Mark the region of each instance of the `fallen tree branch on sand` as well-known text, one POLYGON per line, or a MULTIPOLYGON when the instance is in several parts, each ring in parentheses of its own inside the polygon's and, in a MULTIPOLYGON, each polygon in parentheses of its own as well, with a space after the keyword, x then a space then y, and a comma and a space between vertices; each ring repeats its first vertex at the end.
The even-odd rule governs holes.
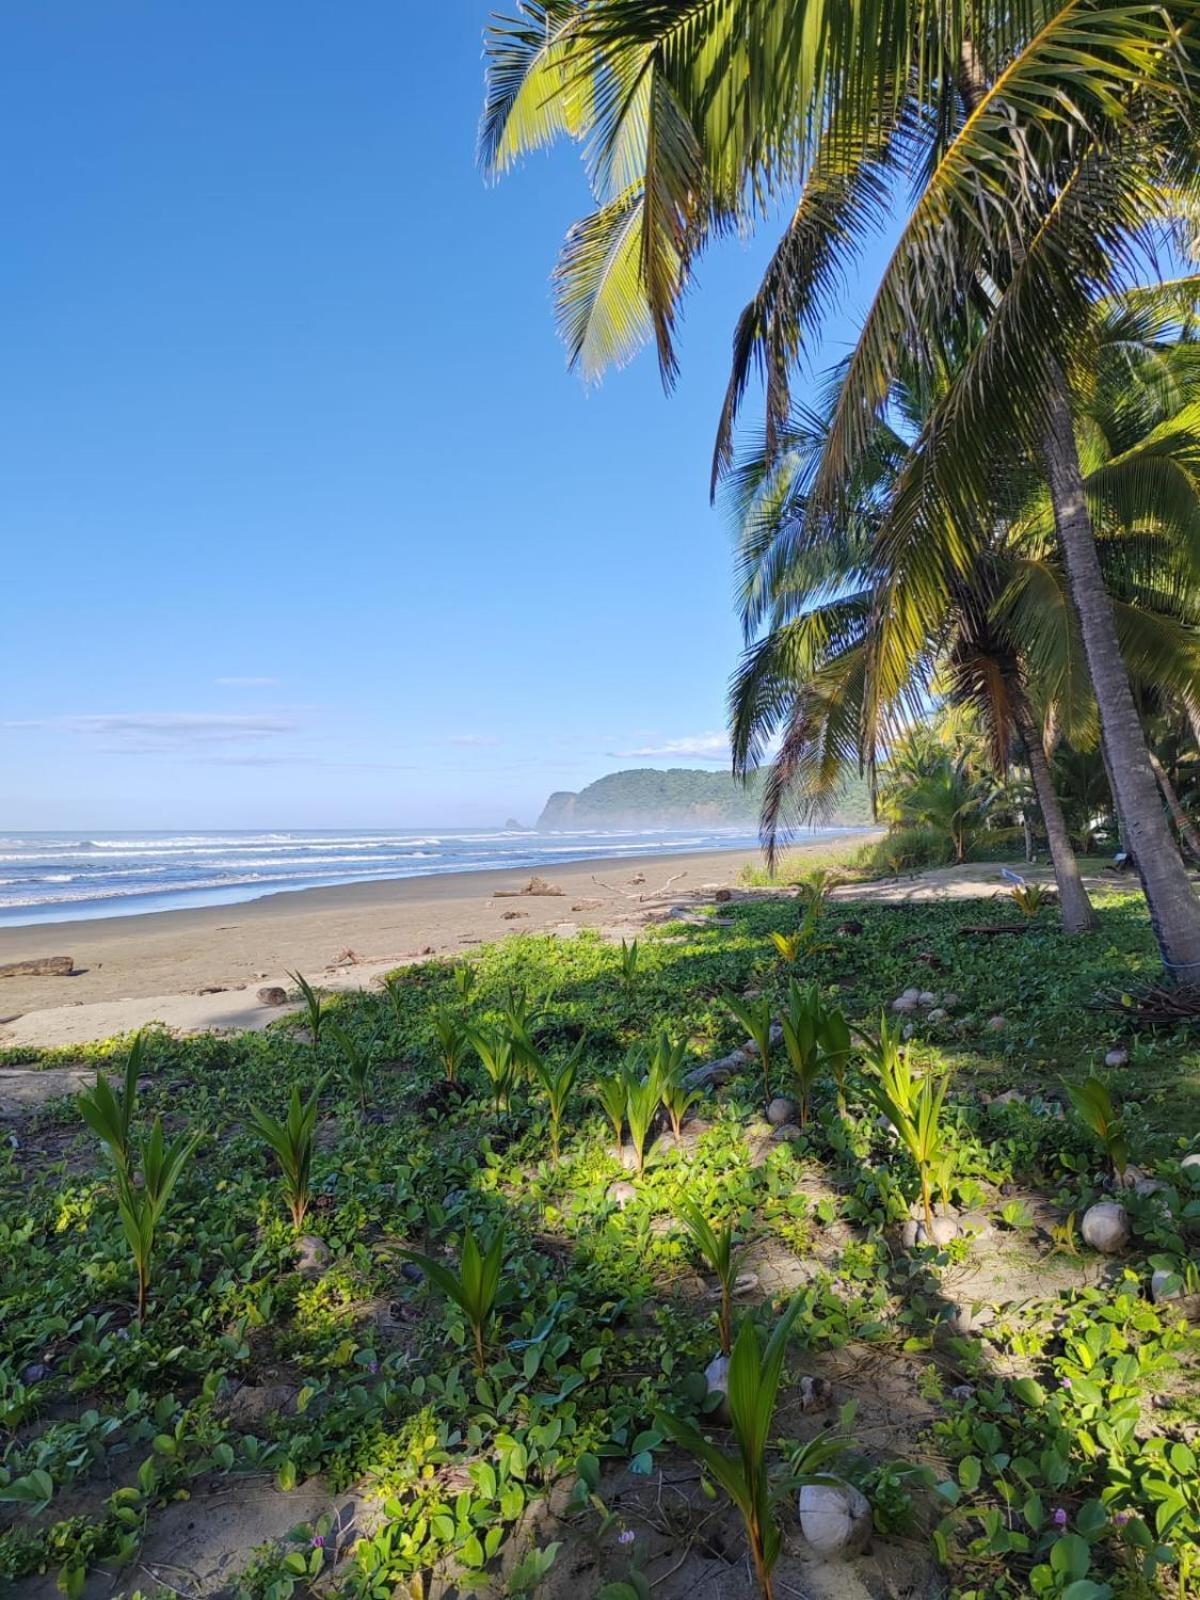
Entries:
MULTIPOLYGON (((618 895, 628 901, 642 903, 663 897, 672 884, 687 876, 686 870, 667 878, 659 888, 648 893, 632 892, 626 888, 608 883, 592 874, 592 881, 600 887, 618 895)), ((644 882, 640 875, 638 881, 644 882)))

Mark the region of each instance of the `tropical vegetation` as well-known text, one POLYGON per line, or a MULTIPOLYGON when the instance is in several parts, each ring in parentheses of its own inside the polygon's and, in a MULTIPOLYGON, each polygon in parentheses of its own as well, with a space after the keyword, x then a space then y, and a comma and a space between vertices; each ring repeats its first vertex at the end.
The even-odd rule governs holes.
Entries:
POLYGON ((51 1092, 0 1147, 0 1243, 11 1263, 0 1292, 0 1573, 17 1598, 52 1580, 71 1597, 101 1582, 130 1597, 178 1563, 188 1522, 232 1594, 283 1599, 310 1586, 348 1597, 449 1591, 551 1596, 561 1582, 603 1596, 693 1593, 719 1548, 728 1593, 784 1595, 807 1581, 805 1484, 866 1497, 872 1553, 860 1570, 912 1591, 1011 1600, 1026 1594, 1196 1594, 1197 1268, 1200 1245, 1200 1056, 1187 1021, 1134 1034, 1114 986, 1153 976, 1156 952, 1138 897, 1118 885, 1095 896, 1097 940, 1063 940, 1049 911, 1007 908, 1011 937, 980 940, 972 902, 895 906, 826 902, 819 937, 785 965, 771 936, 803 922, 814 895, 785 887, 731 902, 709 921, 646 927, 633 986, 615 982, 616 951, 599 936, 513 938, 456 963, 422 962, 395 973, 378 993, 325 997, 318 1042, 303 1011, 255 1035, 175 1039, 160 1031, 32 1060, 51 1092), (763 1064, 728 996, 766 1023, 771 1094, 806 1101, 805 1125, 765 1122, 763 1064), (1087 1243, 1096 1206, 1124 1211, 1130 1235, 1120 1256, 1097 1258, 1087 1243), (445 1066, 446 1018, 488 1046, 445 1066), (110 1080, 76 1098, 52 1092, 84 1063, 110 1080), (207 1511, 233 1499, 245 1510, 233 1525, 207 1511), (489 1063, 502 1055, 509 1084, 498 1099, 489 1063), (915 977, 938 992, 910 1002, 915 977))
MULTIPOLYGON (((676 319, 697 260, 714 236, 789 213, 757 294, 740 317, 714 458, 714 485, 733 462, 738 417, 756 372, 764 396, 763 459, 774 464, 792 422, 792 389, 863 245, 896 210, 901 228, 835 389, 806 494, 807 543, 835 542, 853 520, 856 493, 902 382, 924 389, 930 400, 876 539, 888 559, 870 588, 870 617, 889 619, 902 650, 880 690, 883 704, 909 674, 914 650, 958 593, 975 599, 977 566, 992 546, 997 483, 1011 464, 1041 480, 1053 527, 1053 545, 1078 630, 1123 839, 1143 885, 1168 975, 1186 986, 1200 979, 1200 906, 1169 828, 1125 660, 1088 497, 1076 397, 1096 365, 1099 306, 1128 304, 1174 228, 1188 232, 1195 196, 1196 20, 1192 0, 1133 10, 1099 0, 1003 7, 894 1, 868 8, 823 6, 800 0, 553 0, 524 4, 492 25, 480 159, 491 174, 561 135, 582 146, 595 208, 569 231, 556 272, 559 321, 572 361, 594 375, 653 340, 666 383, 677 373, 676 319)), ((1158 477, 1160 527, 1175 534, 1172 489, 1149 460, 1136 478, 1158 477)), ((1196 285, 1186 274, 1171 286, 1179 321, 1191 321, 1196 285)), ((865 710, 858 741, 873 747, 880 730, 865 710)), ((769 777, 767 791, 788 785, 787 762, 769 777)), ((993 597, 985 590, 976 610, 989 620, 993 597)))

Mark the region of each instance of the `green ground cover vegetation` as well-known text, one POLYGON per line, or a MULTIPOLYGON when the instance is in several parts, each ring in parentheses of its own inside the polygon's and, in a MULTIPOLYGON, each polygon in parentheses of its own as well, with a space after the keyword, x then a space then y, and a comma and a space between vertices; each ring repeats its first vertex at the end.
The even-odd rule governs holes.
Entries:
POLYGON ((256 1035, 142 1038, 136 1076, 125 1077, 129 1040, 69 1053, 109 1072, 109 1124, 126 1128, 123 1156, 62 1096, 16 1122, 0 1153, 0 1575, 15 1594, 157 1593, 150 1553, 171 1510, 224 1486, 327 1489, 328 1511, 239 1554, 225 1591, 244 1596, 442 1594, 687 1594, 714 1560, 738 1594, 765 1592, 802 1558, 794 1486, 830 1475, 857 1484, 873 1507, 875 1561, 904 1556, 912 1592, 970 1597, 1195 1594, 1200 1495, 1196 1470, 1198 1334, 1181 1299, 1148 1297, 1156 1268, 1166 1293, 1195 1291, 1200 1175, 1200 1053, 1187 1028, 1125 1037, 1117 1015, 1088 1009, 1099 991, 1153 976, 1158 958, 1139 897, 1100 896, 1098 934, 1067 940, 1047 907, 1023 917, 1020 935, 975 937, 979 904, 826 907, 803 953, 787 960, 771 936, 803 926, 805 899, 736 900, 704 927, 667 925, 640 938, 635 965, 598 936, 510 939, 454 964, 431 962, 396 973, 382 993, 339 999, 256 1035), (796 1049, 768 1041, 771 1093, 804 1100, 805 1124, 777 1137, 764 1112, 763 1063, 750 1056, 679 1109, 679 1138, 662 1104, 686 1072, 746 1042, 730 1000, 790 1022, 796 1049), (1078 1222, 1091 1202, 1112 1196, 1114 1137, 1123 1160, 1165 1187, 1123 1197, 1134 1228, 1129 1250, 1110 1261, 1081 1243, 1078 1222), (143 1317, 126 1208, 149 1202, 135 1169, 157 1137, 181 1158, 156 1214, 143 1317), (902 1243, 924 1191, 981 1222, 943 1245, 902 1243), (730 1428, 703 1371, 724 1344, 744 1369, 730 1428), (873 1409, 891 1374, 912 1405, 908 1422, 883 1425, 873 1409), (831 1413, 810 1413, 797 1398, 816 1373, 832 1373, 831 1413), (926 984, 944 1004, 892 1019, 892 998, 926 984), (692 1498, 663 1511, 663 1484, 683 1474, 692 1498), (487 1063, 507 1040, 506 1092, 487 1063), (361 1497, 352 1528, 339 1509, 351 1488, 361 1497), (248 1422, 242 1399, 279 1397, 248 1422), (644 1169, 629 1154, 630 1134, 644 1138, 644 1169))

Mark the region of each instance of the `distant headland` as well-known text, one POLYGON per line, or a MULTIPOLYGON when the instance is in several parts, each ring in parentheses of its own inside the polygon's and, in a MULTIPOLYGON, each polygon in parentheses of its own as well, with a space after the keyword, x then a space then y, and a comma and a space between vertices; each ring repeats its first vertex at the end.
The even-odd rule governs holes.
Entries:
MULTIPOLYGON (((711 772, 676 767, 668 770, 629 769, 605 775, 578 792, 560 791, 551 794, 536 823, 538 831, 554 831, 678 825, 739 826, 754 827, 758 822, 763 778, 757 774, 745 785, 726 772, 711 772)), ((830 824, 865 825, 872 821, 866 783, 856 779, 848 784, 832 815, 826 819, 830 824)))

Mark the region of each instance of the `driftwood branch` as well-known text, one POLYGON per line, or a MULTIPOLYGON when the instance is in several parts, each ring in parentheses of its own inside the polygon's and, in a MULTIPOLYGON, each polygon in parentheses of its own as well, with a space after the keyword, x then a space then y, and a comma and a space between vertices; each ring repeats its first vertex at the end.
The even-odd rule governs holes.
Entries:
POLYGON ((641 903, 662 897, 672 884, 687 876, 687 870, 668 877, 659 888, 648 893, 631 891, 620 886, 601 880, 593 874, 591 880, 600 887, 617 894, 627 901, 641 903))

